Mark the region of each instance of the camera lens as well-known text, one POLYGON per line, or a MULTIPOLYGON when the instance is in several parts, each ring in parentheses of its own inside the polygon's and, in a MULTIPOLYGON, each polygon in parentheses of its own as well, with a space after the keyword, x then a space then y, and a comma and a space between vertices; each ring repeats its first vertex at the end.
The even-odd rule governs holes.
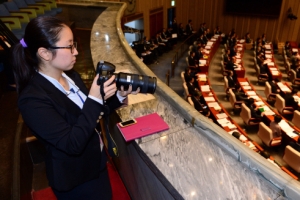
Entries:
POLYGON ((124 90, 127 90, 130 84, 131 86, 132 84, 132 91, 136 91, 139 86, 140 90, 140 93, 149 93, 153 94, 154 93, 156 89, 157 81, 156 77, 145 76, 141 75, 125 73, 119 72, 121 73, 115 74, 116 78, 116 83, 118 90, 122 85, 124 86, 124 90))

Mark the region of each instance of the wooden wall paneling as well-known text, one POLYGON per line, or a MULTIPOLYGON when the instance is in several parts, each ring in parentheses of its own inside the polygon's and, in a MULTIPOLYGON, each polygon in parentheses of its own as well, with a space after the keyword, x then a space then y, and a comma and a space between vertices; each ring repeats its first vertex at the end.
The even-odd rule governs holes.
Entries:
POLYGON ((262 33, 259 32, 259 28, 258 28, 260 24, 260 22, 259 18, 255 17, 251 24, 251 27, 254 31, 254 38, 256 39, 261 36, 260 34, 262 33))
POLYGON ((276 38, 276 24, 275 20, 269 20, 268 23, 268 27, 269 27, 271 28, 267 31, 266 32, 269 36, 267 37, 271 39, 269 40, 273 39, 271 40, 276 43, 279 42, 280 42, 278 38, 276 38))
POLYGON ((288 27, 289 25, 289 20, 287 18, 287 11, 289 7, 291 7, 289 0, 283 0, 282 8, 281 13, 281 14, 278 21, 279 25, 278 30, 277 28, 278 34, 278 38, 280 38, 280 41, 284 41, 284 38, 287 38, 288 27))
POLYGON ((200 20, 198 24, 199 24, 199 29, 202 22, 203 23, 205 22, 207 27, 211 26, 210 25, 208 21, 208 18, 210 18, 210 12, 209 14, 208 10, 206 6, 209 4, 207 4, 207 0, 202 0, 201 5, 203 13, 200 20))
POLYGON ((211 24, 211 28, 213 32, 214 30, 219 24, 220 17, 218 16, 220 16, 219 9, 218 3, 214 0, 212 4, 213 8, 213 11, 214 19, 212 23, 214 24, 211 24))
MULTIPOLYGON (((189 11, 188 15, 189 13, 189 18, 187 18, 192 20, 193 28, 195 31, 197 26, 198 26, 195 19, 196 19, 198 14, 197 10, 198 11, 196 7, 196 2, 194 1, 190 1, 190 6, 189 11)), ((187 19, 186 24, 188 21, 187 19)))
POLYGON ((188 21, 189 15, 189 8, 188 10, 189 6, 189 1, 181 1, 181 4, 180 9, 182 9, 182 14, 180 23, 182 23, 184 27, 185 27, 188 21))
POLYGON ((225 33, 227 32, 225 27, 224 24, 225 17, 223 15, 224 10, 223 7, 223 1, 222 1, 219 3, 218 4, 216 0, 215 2, 217 9, 218 17, 216 23, 218 24, 215 24, 219 26, 221 31, 225 33))
POLYGON ((293 14, 297 16, 298 18, 297 20, 293 20, 295 24, 294 24, 292 32, 292 35, 293 41, 297 41, 297 37, 299 32, 300 22, 300 4, 296 5, 294 5, 293 10, 293 14))
POLYGON ((210 13, 209 24, 209 28, 212 29, 213 32, 213 27, 215 27, 216 16, 214 10, 215 12, 214 6, 213 6, 215 1, 210 1, 208 2, 209 6, 210 13))
MULTIPOLYGON (((200 23, 206 22, 208 27, 213 31, 217 24, 223 32, 228 33, 233 28, 235 28, 238 35, 243 36, 248 30, 250 33, 252 38, 255 39, 264 32, 267 34, 267 39, 271 41, 282 41, 290 40, 299 41, 300 37, 300 0, 282 0, 282 4, 280 16, 277 18, 270 18, 270 19, 254 17, 225 15, 224 12, 224 1, 216 0, 176 0, 176 15, 178 23, 183 23, 184 27, 187 24, 188 18, 193 20, 194 29, 197 31, 200 27, 200 23), (291 20, 287 19, 287 10, 291 7, 294 14, 299 17, 299 20, 291 20)), ((137 0, 137 12, 144 12, 145 35, 150 34, 149 27, 150 27, 149 10, 159 7, 164 7, 164 18, 163 22, 167 24, 167 8, 170 7, 171 0, 137 0)))
POLYGON ((236 34, 240 40, 241 37, 242 39, 244 34, 243 31, 243 19, 245 18, 239 17, 235 17, 234 24, 235 29, 236 33, 236 34))
POLYGON ((236 29, 236 27, 234 27, 234 16, 228 16, 227 19, 227 23, 225 22, 227 25, 227 31, 228 29, 227 33, 232 29, 234 29, 232 28, 236 29))
POLYGON ((257 20, 259 21, 258 31, 258 35, 257 36, 261 37, 264 32, 266 34, 266 38, 268 42, 270 40, 268 32, 265 32, 265 28, 267 19, 265 18, 257 20))
POLYGON ((199 23, 197 23, 201 20, 199 20, 201 17, 202 13, 202 9, 200 5, 199 1, 195 1, 197 2, 194 2, 194 6, 191 6, 195 8, 194 9, 195 15, 190 18, 193 20, 193 27, 195 31, 197 31, 199 26, 199 23))
POLYGON ((246 18, 245 22, 246 24, 246 28, 245 26, 246 30, 245 31, 250 33, 250 36, 253 40, 254 36, 254 32, 255 31, 251 30, 250 25, 251 22, 250 18, 246 18))

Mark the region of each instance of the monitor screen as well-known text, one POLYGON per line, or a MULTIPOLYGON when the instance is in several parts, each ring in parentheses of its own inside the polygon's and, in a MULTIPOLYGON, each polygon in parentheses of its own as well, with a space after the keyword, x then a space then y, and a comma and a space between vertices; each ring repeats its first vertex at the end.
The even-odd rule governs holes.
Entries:
POLYGON ((282 0, 225 0, 225 14, 240 15, 249 16, 270 17, 275 18, 279 17, 282 3, 282 0))

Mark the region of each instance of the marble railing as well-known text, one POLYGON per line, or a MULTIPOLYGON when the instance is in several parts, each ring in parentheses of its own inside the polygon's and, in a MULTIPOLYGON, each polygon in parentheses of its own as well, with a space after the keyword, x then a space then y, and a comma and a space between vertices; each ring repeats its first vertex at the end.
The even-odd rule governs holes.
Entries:
MULTIPOLYGON (((122 120, 156 112, 171 126, 169 130, 140 139, 135 141, 148 157, 184 199, 274 199, 285 196, 292 199, 300 199, 300 183, 280 170, 227 133, 221 128, 204 117, 166 85, 158 79, 157 89, 153 99, 128 106, 117 111, 122 120)), ((101 60, 107 61, 116 65, 118 71, 128 71, 132 73, 137 73, 149 76, 155 76, 151 70, 139 59, 127 42, 121 28, 121 19, 127 4, 105 2, 106 9, 99 16, 94 23, 91 34, 91 50, 94 66, 101 60)), ((80 4, 100 6, 102 2, 88 1, 80 1, 80 4)), ((72 2, 64 2, 67 4, 72 2)))

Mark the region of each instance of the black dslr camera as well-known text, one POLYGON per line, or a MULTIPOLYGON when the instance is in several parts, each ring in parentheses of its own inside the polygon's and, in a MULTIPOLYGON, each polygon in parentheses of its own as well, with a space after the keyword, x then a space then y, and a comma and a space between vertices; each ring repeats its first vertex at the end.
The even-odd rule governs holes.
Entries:
POLYGON ((97 63, 96 74, 100 74, 96 84, 101 85, 106 81, 113 75, 115 75, 115 79, 116 85, 119 90, 122 85, 124 86, 124 90, 128 90, 130 84, 131 86, 132 84, 132 91, 136 91, 139 86, 140 90, 140 93, 149 93, 153 94, 154 93, 156 89, 157 81, 156 77, 152 77, 134 74, 120 72, 118 73, 114 73, 116 67, 111 63, 105 61, 101 61, 97 63))

